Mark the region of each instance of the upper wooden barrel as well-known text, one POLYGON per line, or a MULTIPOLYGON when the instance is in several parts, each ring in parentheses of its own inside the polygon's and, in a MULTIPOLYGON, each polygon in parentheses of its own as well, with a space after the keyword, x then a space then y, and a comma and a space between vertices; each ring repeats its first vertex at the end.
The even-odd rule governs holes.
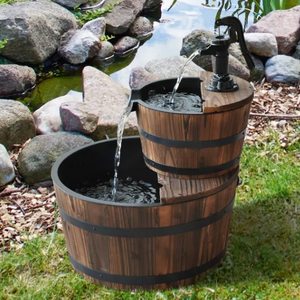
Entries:
MULTIPOLYGON (((240 87, 237 91, 224 93, 212 92, 203 88, 208 83, 205 77, 202 85, 202 99, 204 100, 203 113, 188 113, 172 111, 145 104, 143 100, 148 99, 147 91, 152 91, 151 85, 143 87, 142 98, 135 107, 145 162, 149 168, 162 175, 181 178, 202 178, 222 175, 237 167, 239 163, 246 131, 253 93, 253 88, 248 82, 239 78, 234 78, 240 87)), ((183 78, 183 85, 187 87, 185 92, 193 92, 192 88, 187 85, 189 78, 183 78)), ((167 87, 159 90, 170 92, 167 87)), ((164 85, 163 79, 160 85, 164 85)), ((209 77, 206 71, 205 75, 209 77)))

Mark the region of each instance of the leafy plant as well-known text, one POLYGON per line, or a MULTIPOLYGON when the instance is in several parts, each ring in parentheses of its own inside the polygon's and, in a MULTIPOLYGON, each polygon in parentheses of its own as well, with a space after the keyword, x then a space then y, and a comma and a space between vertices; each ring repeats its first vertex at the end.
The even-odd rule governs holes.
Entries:
POLYGON ((5 38, 4 40, 0 41, 0 52, 1 54, 1 49, 3 49, 5 45, 8 41, 9 40, 5 38))
POLYGON ((300 5, 300 0, 261 0, 259 4, 256 0, 255 3, 255 4, 259 11, 256 15, 255 13, 255 21, 259 20, 262 17, 266 15, 272 11, 277 10, 282 10, 290 8, 298 5, 299 3, 300 5))
POLYGON ((104 7, 98 9, 82 11, 77 8, 75 8, 75 10, 73 13, 80 23, 84 24, 103 15, 104 14, 111 11, 114 7, 122 2, 123 1, 117 1, 109 4, 104 7))
POLYGON ((108 41, 115 38, 115 36, 111 35, 112 36, 107 35, 103 35, 100 37, 100 41, 108 41))

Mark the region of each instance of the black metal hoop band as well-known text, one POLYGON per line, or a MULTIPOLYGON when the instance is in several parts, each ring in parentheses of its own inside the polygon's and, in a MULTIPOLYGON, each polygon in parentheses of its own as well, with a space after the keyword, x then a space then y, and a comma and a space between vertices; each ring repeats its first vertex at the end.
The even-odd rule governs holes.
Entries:
POLYGON ((140 135, 149 140, 155 143, 170 147, 179 148, 199 149, 208 148, 219 147, 233 143, 239 140, 243 137, 245 136, 246 128, 242 131, 235 135, 224 138, 223 138, 216 140, 193 141, 186 141, 169 139, 154 135, 149 133, 145 131, 139 127, 139 131, 140 135))
POLYGON ((63 209, 59 208, 60 214, 63 219, 67 222, 73 225, 86 231, 108 236, 123 237, 132 237, 136 238, 141 237, 157 237, 162 236, 173 235, 183 233, 201 228, 213 223, 221 219, 227 214, 232 211, 233 206, 235 198, 225 207, 225 208, 218 212, 208 217, 191 222, 182 224, 164 227, 154 228, 121 228, 107 227, 94 224, 83 221, 75 218, 67 214, 63 209))
POLYGON ((200 266, 187 270, 182 271, 163 275, 141 276, 132 276, 111 274, 95 270, 87 267, 83 265, 76 260, 69 254, 69 259, 74 268, 83 273, 93 278, 103 281, 115 283, 119 284, 132 285, 143 285, 166 284, 174 282, 188 278, 193 277, 200 274, 217 265, 224 256, 226 252, 226 247, 215 257, 211 260, 205 263, 200 266))
POLYGON ((223 164, 198 168, 179 168, 158 163, 150 159, 143 154, 145 162, 150 166, 158 170, 169 173, 179 175, 202 175, 211 174, 225 170, 233 167, 239 163, 240 157, 240 156, 231 161, 228 162, 223 164))

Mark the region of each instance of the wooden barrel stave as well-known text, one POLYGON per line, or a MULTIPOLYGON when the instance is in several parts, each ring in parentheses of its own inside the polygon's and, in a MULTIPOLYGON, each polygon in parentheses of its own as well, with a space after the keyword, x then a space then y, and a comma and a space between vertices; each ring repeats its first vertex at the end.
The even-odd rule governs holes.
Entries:
POLYGON ((163 111, 153 110, 140 105, 137 110, 137 114, 143 153, 145 157, 145 161, 148 167, 159 174, 171 176, 179 178, 201 178, 212 177, 224 174, 232 170, 238 166, 246 131, 251 104, 249 101, 245 105, 229 111, 206 114, 187 114, 171 113, 163 111))
MULTIPOLYGON (((103 284, 109 287, 125 289, 133 289, 138 287, 156 289, 165 288, 191 282, 191 277, 173 281, 142 285, 138 284, 132 284, 132 277, 137 276, 143 278, 148 276, 155 278, 166 274, 166 281, 170 280, 169 275, 177 272, 181 273, 191 269, 204 265, 214 259, 214 265, 219 263, 223 257, 220 253, 225 251, 232 206, 224 215, 222 210, 231 205, 235 195, 236 181, 233 181, 229 186, 216 193, 190 201, 165 205, 157 205, 146 207, 113 206, 90 202, 66 194, 56 186, 57 199, 63 222, 63 226, 71 262, 73 258, 81 266, 101 273, 105 277, 111 275, 119 275, 131 280, 129 284, 125 283, 106 281, 98 277, 91 280, 90 273, 82 272, 79 266, 73 265, 76 270, 94 283, 103 284), (70 223, 65 214, 84 223, 89 223, 95 226, 111 227, 116 230, 129 227, 130 232, 140 229, 145 230, 155 228, 159 230, 164 227, 183 226, 209 217, 219 211, 220 215, 218 220, 208 225, 181 233, 177 233, 176 227, 171 234, 160 236, 147 236, 148 233, 135 237, 114 236, 110 236, 84 229, 70 223)), ((193 281, 200 275, 193 272, 193 281)), ((214 266, 209 264, 208 269, 214 266)))

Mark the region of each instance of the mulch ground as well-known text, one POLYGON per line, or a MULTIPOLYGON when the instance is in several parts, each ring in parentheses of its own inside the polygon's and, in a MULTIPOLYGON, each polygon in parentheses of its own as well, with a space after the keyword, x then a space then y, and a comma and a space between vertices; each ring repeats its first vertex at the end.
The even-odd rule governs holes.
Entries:
MULTIPOLYGON (((8 251, 21 248, 27 241, 41 235, 46 235, 56 230, 62 231, 61 221, 56 203, 55 193, 51 181, 33 185, 28 185, 24 183, 17 169, 17 162, 18 154, 25 145, 16 145, 14 150, 10 154, 15 167, 16 175, 15 180, 0 191, 0 256, 2 251, 8 251)), ((262 143, 267 143, 270 138, 270 130, 278 132, 281 147, 285 148, 299 141, 300 137, 300 91, 299 87, 283 85, 273 85, 266 83, 254 86, 255 91, 254 98, 252 105, 245 143, 249 144, 262 143)))

